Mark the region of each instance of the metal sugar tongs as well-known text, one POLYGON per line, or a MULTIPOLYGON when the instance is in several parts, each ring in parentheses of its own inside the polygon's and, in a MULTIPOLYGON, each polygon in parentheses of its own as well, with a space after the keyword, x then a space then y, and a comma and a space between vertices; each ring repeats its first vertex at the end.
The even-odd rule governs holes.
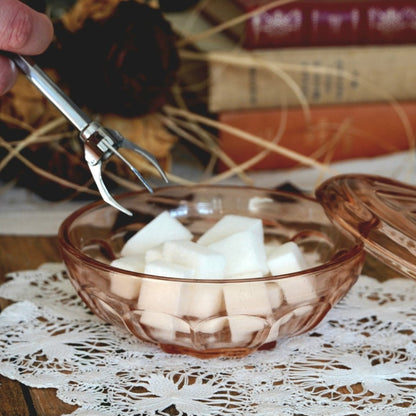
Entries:
POLYGON ((117 131, 103 127, 100 123, 94 121, 83 112, 55 83, 42 69, 25 57, 16 54, 8 53, 4 54, 14 62, 17 66, 26 76, 57 108, 78 130, 80 139, 84 142, 84 156, 99 191, 103 200, 117 209, 128 215, 133 214, 117 202, 112 196, 105 185, 102 176, 102 162, 113 155, 119 157, 135 174, 149 192, 153 192, 152 188, 139 172, 117 149, 124 148, 134 151, 142 156, 152 164, 157 170, 163 179, 168 182, 167 176, 153 155, 125 138, 117 131))

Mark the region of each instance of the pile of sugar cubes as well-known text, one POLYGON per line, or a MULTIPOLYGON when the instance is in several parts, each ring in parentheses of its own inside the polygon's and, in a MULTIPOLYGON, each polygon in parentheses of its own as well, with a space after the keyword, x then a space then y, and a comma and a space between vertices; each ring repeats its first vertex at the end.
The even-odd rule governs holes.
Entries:
MULTIPOLYGON (((130 238, 123 247, 119 258, 112 261, 111 266, 150 275, 190 279, 192 283, 146 278, 139 279, 128 275, 113 274, 111 281, 111 291, 115 294, 129 300, 137 299, 137 307, 142 311, 141 322, 157 330, 166 340, 173 339, 178 331, 186 332, 190 330, 172 317, 189 316, 200 320, 218 315, 221 310, 225 309, 233 343, 240 343, 263 325, 263 321, 253 318, 250 325, 250 316, 268 316, 285 301, 289 303, 307 302, 316 299, 316 292, 310 280, 301 276, 269 282, 247 282, 216 284, 200 284, 193 282, 198 279, 240 279, 296 272, 308 268, 302 252, 294 242, 268 246, 264 242, 263 224, 260 219, 236 215, 225 215, 197 239, 182 223, 164 211, 130 238)), ((214 324, 208 321, 204 332, 215 332, 223 323, 214 324)), ((278 327, 270 331, 270 340, 277 335, 278 327)), ((300 308, 291 315, 306 313, 300 308)))
POLYGON ((296 243, 290 242, 279 245, 265 245, 263 227, 261 219, 236 215, 225 215, 194 242, 194 236, 185 226, 165 210, 130 238, 121 250, 120 257, 112 262, 112 266, 123 269, 151 275, 180 278, 201 279, 221 279, 248 278, 297 272, 307 268, 306 260, 296 243))

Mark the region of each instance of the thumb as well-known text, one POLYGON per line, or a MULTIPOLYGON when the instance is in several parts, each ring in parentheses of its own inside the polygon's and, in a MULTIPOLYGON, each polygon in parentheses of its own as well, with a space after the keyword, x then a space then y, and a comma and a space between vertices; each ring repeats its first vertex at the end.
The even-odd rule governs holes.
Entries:
POLYGON ((1 0, 0 5, 0 49, 27 55, 34 55, 42 53, 49 45, 52 40, 53 34, 53 27, 52 23, 47 16, 34 10, 17 0, 1 0))
POLYGON ((0 55, 0 96, 4 94, 11 89, 13 85, 16 81, 17 76, 17 72, 14 66, 14 64, 5 57, 0 55))

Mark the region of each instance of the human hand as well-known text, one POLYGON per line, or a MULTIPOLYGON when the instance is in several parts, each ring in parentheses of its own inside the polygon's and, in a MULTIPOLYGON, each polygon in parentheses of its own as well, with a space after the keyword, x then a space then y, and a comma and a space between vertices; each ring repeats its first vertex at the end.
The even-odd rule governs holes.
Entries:
MULTIPOLYGON (((53 24, 47 16, 32 9, 18 0, 0 0, 0 50, 8 51, 26 55, 34 55, 42 53, 49 45, 52 40, 53 34, 53 24)), ((14 85, 17 75, 17 71, 13 63, 8 59, 0 54, 0 95, 4 94, 14 85)))

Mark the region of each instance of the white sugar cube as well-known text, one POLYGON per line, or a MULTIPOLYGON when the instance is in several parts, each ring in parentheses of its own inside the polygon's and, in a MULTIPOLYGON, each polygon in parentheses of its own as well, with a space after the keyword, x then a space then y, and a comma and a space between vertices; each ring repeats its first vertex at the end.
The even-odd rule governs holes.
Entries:
MULTIPOLYGON (((183 292, 184 285, 180 282, 173 282, 164 280, 143 278, 139 298, 137 304, 137 308, 142 311, 141 323, 151 328, 153 336, 160 337, 166 341, 174 339, 177 331, 182 331, 187 330, 184 326, 184 324, 179 318, 183 316, 184 290, 183 292)), ((159 274, 161 270, 156 270, 159 274)))
POLYGON ((195 325, 194 328, 195 333, 202 332, 200 333, 209 334, 214 334, 222 331, 225 330, 228 325, 228 318, 224 316, 220 316, 215 318, 207 320, 203 320, 195 325))
POLYGON ((284 297, 283 292, 281 288, 277 282, 269 282, 265 283, 271 307, 274 309, 278 308, 282 305, 284 297))
POLYGON ((199 321, 198 323, 192 325, 194 335, 196 343, 201 347, 206 347, 210 348, 213 344, 217 348, 221 348, 221 346, 228 344, 229 330, 228 318, 224 316, 220 316, 215 318, 204 320, 199 321))
POLYGON ((294 315, 293 313, 290 313, 285 315, 275 322, 270 329, 268 336, 265 342, 266 343, 274 341, 278 338, 280 331, 281 326, 285 324, 291 319, 292 319, 294 315))
POLYGON ((144 255, 142 254, 136 254, 138 255, 127 256, 118 258, 114 260, 110 263, 111 266, 130 271, 141 273, 144 271, 145 261, 144 255))
POLYGON ((284 297, 288 303, 297 303, 308 302, 317 298, 317 295, 311 278, 304 276, 295 276, 295 277, 280 279, 279 281, 279 285, 283 291, 284 297))
POLYGON ((177 333, 189 333, 190 329, 189 325, 184 320, 161 312, 143 311, 139 322, 143 325, 146 333, 158 341, 164 341, 168 342, 174 340, 177 333))
POLYGON ((184 292, 184 301, 183 305, 184 311, 183 310, 184 315, 201 319, 206 319, 218 315, 224 308, 224 300, 222 286, 219 284, 191 283, 186 285, 184 292))
POLYGON ((300 249, 296 243, 292 242, 288 242, 277 247, 269 251, 267 260, 267 264, 271 274, 276 275, 298 272, 307 268, 306 262, 300 249))
POLYGON ((266 261, 266 257, 262 236, 261 238, 255 233, 248 231, 242 231, 230 235, 209 245, 208 247, 222 254, 226 260, 226 264, 224 274, 225 278, 260 271, 263 276, 268 273, 268 269, 266 261))
POLYGON ((294 330, 298 330, 302 327, 305 320, 309 318, 310 314, 313 313, 313 307, 310 305, 304 305, 306 306, 301 306, 281 317, 278 321, 273 324, 266 342, 272 341, 276 339, 280 333, 283 326, 287 324, 285 331, 284 329, 285 334, 293 332, 294 330))
POLYGON ((162 251, 163 253, 163 244, 161 244, 147 250, 144 255, 146 264, 147 263, 149 263, 155 260, 161 259, 163 256, 162 251))
POLYGON ((110 291, 114 294, 129 300, 137 298, 140 290, 140 278, 132 276, 124 275, 111 275, 110 291))
MULTIPOLYGON (((272 275, 276 275, 299 272, 308 268, 306 261, 299 247, 293 242, 288 242, 273 249, 269 254, 267 262, 272 275)), ((311 279, 303 276, 296 276, 296 277, 278 280, 278 283, 283 292, 285 298, 288 303, 294 303, 306 301, 309 301, 316 298, 316 293, 311 279)))
POLYGON ((182 315, 182 311, 181 307, 183 303, 182 295, 183 285, 181 282, 173 282, 164 280, 143 278, 137 305, 138 309, 155 312, 159 312, 174 315, 182 315))
POLYGON ((266 284, 263 282, 249 282, 245 283, 232 283, 224 284, 224 298, 226 309, 228 315, 238 315, 240 314, 247 315, 266 316, 272 313, 272 309, 266 284))
MULTIPOLYGON (((220 279, 224 276, 225 262, 225 258, 220 254, 208 248, 190 241, 178 240, 166 242, 163 247, 163 259, 166 261, 174 262, 195 271, 193 277, 204 279, 220 279)), ((220 312, 223 302, 222 288, 218 285, 199 284, 186 284, 185 288, 186 294, 183 305, 185 310, 184 314, 194 317, 201 318, 212 316, 220 312)))
POLYGON ((158 259, 151 262, 145 264, 144 273, 146 274, 158 276, 180 278, 193 278, 195 275, 195 270, 189 267, 184 266, 164 259, 158 259))
POLYGON ((242 346, 248 346, 255 342, 257 337, 261 336, 261 333, 267 329, 267 325, 264 319, 252 316, 236 315, 238 316, 232 316, 228 318, 230 331, 231 335, 231 341, 237 345, 242 346))
MULTIPOLYGON (((266 283, 262 282, 246 282, 248 283, 228 284, 224 285, 224 300, 227 313, 229 317, 229 324, 231 333, 232 341, 237 343, 242 342, 248 342, 256 332, 263 331, 265 327, 264 319, 259 318, 272 314, 272 303, 270 297, 270 289, 266 283)), ((282 297, 277 296, 273 301, 276 305, 281 301, 282 297)), ((271 288, 274 294, 278 293, 277 288, 271 288)))
MULTIPOLYGON (((266 282, 268 283, 258 282, 254 283, 230 284, 224 288, 224 299, 228 315, 237 315, 230 319, 230 328, 233 342, 242 341, 251 336, 253 332, 263 330, 264 324, 263 320, 254 319, 248 320, 248 326, 244 326, 244 321, 237 319, 242 316, 247 317, 247 315, 266 316, 273 313, 273 308, 279 308, 283 301, 283 294, 279 285, 275 282, 266 282)), ((268 342, 277 338, 279 325, 275 325, 270 331, 267 341, 268 342)))
POLYGON ((207 246, 219 240, 221 240, 231 235, 244 231, 249 231, 257 235, 260 240, 263 241, 263 228, 262 221, 259 219, 236 215, 226 215, 222 218, 202 235, 198 240, 199 244, 207 245, 207 246))
POLYGON ((225 264, 225 257, 221 254, 207 247, 203 246, 191 241, 181 240, 167 241, 163 246, 163 259, 172 262, 179 264, 194 270, 195 272, 195 278, 208 279, 220 279, 224 276, 225 264))
MULTIPOLYGON (((189 285, 180 281, 175 282, 156 279, 143 279, 137 306, 143 312, 141 322, 154 329, 154 331, 159 331, 164 340, 174 339, 176 332, 184 332, 184 322, 179 318, 190 314, 189 309, 192 308, 198 310, 197 306, 194 306, 194 301, 190 300, 189 291, 189 285)), ((177 277, 192 278, 194 274, 193 270, 180 265, 168 262, 164 260, 156 260, 145 265, 145 273, 155 275, 177 277)))
POLYGON ((151 248, 156 246, 166 241, 178 239, 187 240, 191 240, 193 237, 192 233, 176 219, 171 216, 168 211, 164 211, 136 233, 126 242, 121 252, 121 256, 127 256, 132 254, 143 253, 151 248))
MULTIPOLYGON (((112 273, 110 276, 110 291, 119 296, 128 299, 133 299, 138 296, 140 289, 141 279, 137 277, 126 275, 112 273)), ((135 256, 123 257, 116 259, 111 262, 111 266, 130 271, 141 273, 144 271, 145 264, 143 255, 140 254, 135 256)))

